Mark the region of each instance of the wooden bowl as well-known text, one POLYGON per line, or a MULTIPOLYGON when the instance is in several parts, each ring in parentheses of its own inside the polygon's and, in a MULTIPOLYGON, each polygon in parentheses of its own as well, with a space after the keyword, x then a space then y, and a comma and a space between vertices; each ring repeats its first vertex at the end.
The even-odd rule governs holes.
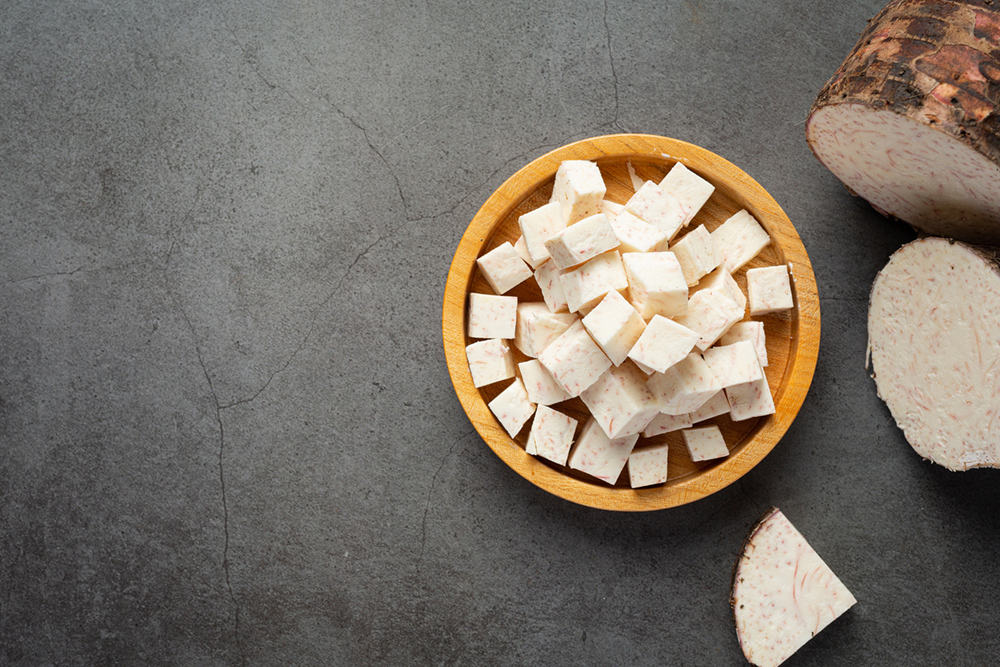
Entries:
MULTIPOLYGON (((443 342, 451 378, 464 410, 483 439, 505 463, 533 484, 560 497, 586 506, 619 511, 644 511, 672 507, 700 499, 734 482, 761 461, 788 429, 803 402, 815 370, 820 336, 820 312, 815 277, 804 246, 784 211, 759 184, 733 164, 704 149, 684 142, 658 136, 629 134, 605 136, 575 142, 536 159, 512 175, 481 207, 460 241, 448 275, 443 304, 443 342), (607 184, 607 199, 623 203, 634 193, 629 167, 641 178, 658 182, 677 161, 715 184, 716 191, 685 231, 704 223, 711 231, 743 207, 748 210, 770 234, 773 242, 734 276, 745 291, 747 268, 788 263, 792 268, 795 309, 754 318, 765 323, 768 362, 766 373, 776 407, 775 415, 733 423, 726 414, 699 425, 718 424, 731 451, 727 458, 699 463, 691 462, 679 431, 639 441, 638 445, 669 442, 668 482, 655 486, 631 490, 626 469, 613 487, 578 471, 527 454, 524 447, 531 422, 511 439, 489 409, 487 403, 511 383, 507 381, 475 389, 464 348, 472 341, 466 335, 466 305, 469 292, 493 293, 478 269, 475 259, 505 241, 514 243, 519 236, 518 217, 548 202, 559 163, 572 158, 596 161, 607 184)), ((507 292, 523 301, 542 301, 541 293, 532 279, 507 292)), ((589 413, 578 397, 553 406, 583 423, 589 413)), ((527 359, 512 345, 517 363, 527 359)))

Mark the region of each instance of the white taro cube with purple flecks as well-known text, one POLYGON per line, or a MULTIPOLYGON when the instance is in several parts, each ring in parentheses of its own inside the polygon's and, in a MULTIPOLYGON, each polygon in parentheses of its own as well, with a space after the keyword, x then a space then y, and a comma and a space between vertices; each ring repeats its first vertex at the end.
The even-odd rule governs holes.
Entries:
POLYGON ((545 241, 544 245, 554 263, 561 269, 567 269, 578 265, 604 252, 615 249, 619 246, 619 241, 607 217, 602 213, 598 213, 563 229, 545 241))
POLYGON ((538 359, 561 387, 572 397, 579 396, 581 392, 593 384, 613 364, 589 335, 581 322, 577 321, 539 354, 538 359))
POLYGON ((647 181, 635 193, 625 205, 625 211, 631 213, 642 220, 657 228, 664 233, 668 241, 673 238, 684 224, 685 216, 684 208, 677 198, 663 190, 660 186, 653 182, 647 181))
POLYGON ((674 321, 655 314, 627 356, 644 371, 662 373, 688 356, 699 340, 699 334, 674 321))
POLYGON ((779 311, 791 309, 794 305, 788 270, 786 265, 778 265, 747 270, 747 284, 751 316, 757 316, 779 311))
POLYGON ((649 486, 666 482, 668 478, 668 470, 669 448, 668 444, 662 444, 633 449, 628 460, 629 481, 632 488, 637 488, 649 486))
POLYGON ((532 277, 533 272, 509 242, 505 242, 477 259, 477 263, 483 275, 494 291, 498 294, 503 294, 519 284, 532 277))
POLYGON ((517 365, 530 402, 548 406, 567 400, 571 398, 537 359, 530 359, 517 365))
POLYGON ((684 164, 677 162, 660 183, 661 189, 675 197, 681 204, 684 215, 683 225, 687 226, 708 200, 715 190, 715 186, 708 181, 689 169, 684 164))
POLYGON ((513 246, 515 250, 522 260, 534 268, 531 261, 523 235, 518 237, 513 246))
POLYGON ((529 420, 536 409, 536 405, 530 402, 523 384, 519 378, 515 378, 514 382, 493 399, 488 405, 491 410, 508 434, 513 438, 529 420))
MULTIPOLYGON (((648 424, 642 433, 643 437, 649 438, 690 427, 693 422, 690 414, 674 415, 669 415, 664 413, 660 413, 648 424)), ((724 394, 721 398, 726 401, 724 394)), ((728 410, 728 401, 726 404, 728 410)))
POLYGON ((547 260, 533 273, 546 304, 550 311, 555 312, 568 311, 568 306, 562 285, 561 272, 553 262, 547 260))
POLYGON ((604 372, 597 381, 581 393, 580 397, 594 418, 609 437, 615 439, 640 433, 659 412, 658 404, 646 385, 646 376, 631 364, 626 363, 617 367, 613 366, 604 372))
POLYGON ((609 218, 611 226, 620 243, 619 250, 624 253, 641 252, 650 252, 660 249, 666 250, 667 244, 667 236, 664 232, 627 211, 623 211, 613 218, 609 218))
POLYGON ((488 339, 467 345, 466 352, 474 387, 480 387, 511 378, 515 376, 515 366, 513 357, 509 348, 502 339, 488 339))
POLYGON ((744 209, 733 215, 710 234, 722 258, 722 264, 730 273, 734 273, 752 259, 771 242, 770 237, 751 214, 744 209))
POLYGON ((728 457, 729 451, 719 428, 715 425, 685 430, 681 432, 692 461, 696 462, 728 457))
POLYGON ((625 208, 623 204, 617 203, 606 199, 601 202, 600 212, 605 214, 608 217, 609 221, 613 221, 625 208))
POLYGON ((606 186, 597 164, 584 160, 568 160, 561 163, 556 172, 551 200, 560 204, 564 220, 568 226, 599 212, 606 192, 606 186))
POLYGON ((618 292, 613 290, 607 294, 595 308, 582 319, 583 323, 589 334, 609 358, 616 367, 624 362, 633 346, 646 328, 646 323, 636 309, 618 292))
POLYGON ((616 251, 612 250, 591 259, 578 267, 564 271, 560 275, 561 283, 568 307, 572 313, 593 308, 612 290, 625 291, 628 287, 628 281, 620 254, 616 251))
POLYGON ((565 228, 566 224, 562 214, 561 207, 558 202, 552 202, 520 216, 518 222, 529 258, 528 262, 535 270, 551 256, 545 246, 545 242, 565 228))
POLYGON ((728 296, 738 304, 741 313, 746 310, 747 298, 729 271, 724 266, 720 266, 702 278, 692 290, 692 294, 702 291, 712 291, 719 292, 728 296))
POLYGON ((730 405, 730 416, 733 421, 737 421, 774 414, 775 407, 766 376, 757 381, 734 386, 724 389, 730 405))
POLYGON ((626 253, 621 256, 628 282, 628 298, 644 318, 648 320, 657 314, 668 318, 685 315, 688 305, 688 288, 680 264, 670 250, 650 253, 626 253))
POLYGON ((764 377, 763 370, 760 365, 754 345, 748 341, 740 341, 730 345, 717 345, 705 351, 703 357, 724 388, 756 381, 764 377))
POLYGON ((695 411, 688 414, 691 424, 696 424, 709 419, 729 413, 730 409, 728 399, 724 391, 720 390, 711 398, 695 411))
POLYGON ((648 379, 647 386, 656 398, 661 412, 677 415, 690 413, 695 411, 722 389, 718 380, 699 353, 693 353, 663 373, 656 373, 648 379))
POLYGON ((513 297, 477 293, 473 292, 469 294, 467 334, 471 338, 493 338, 510 339, 514 337, 516 328, 517 298, 513 297))
POLYGON ((750 320, 737 323, 719 339, 719 344, 723 345, 727 345, 742 341, 748 341, 752 343, 757 353, 758 359, 762 367, 767 367, 767 356, 766 341, 763 322, 750 320))
POLYGON ((530 429, 526 447, 527 453, 542 457, 560 465, 565 465, 572 446, 577 424, 577 420, 541 404, 537 409, 530 429))
POLYGON ((700 337, 697 343, 698 348, 704 351, 717 341, 726 331, 743 317, 743 310, 736 301, 722 291, 705 290, 696 292, 689 298, 687 312, 682 316, 676 318, 677 322, 698 333, 700 337))
POLYGON ((583 472, 612 485, 616 482, 628 458, 638 439, 638 434, 614 440, 610 439, 592 416, 585 424, 569 457, 567 463, 570 468, 583 472))
POLYGON ((692 286, 696 285, 702 277, 710 273, 720 265, 722 260, 711 236, 704 225, 700 225, 671 246, 671 250, 675 255, 682 269, 687 285, 692 286))
POLYGON ((524 302, 517 305, 517 320, 513 345, 528 357, 536 358, 541 351, 573 324, 579 317, 569 313, 552 313, 544 302, 524 302))

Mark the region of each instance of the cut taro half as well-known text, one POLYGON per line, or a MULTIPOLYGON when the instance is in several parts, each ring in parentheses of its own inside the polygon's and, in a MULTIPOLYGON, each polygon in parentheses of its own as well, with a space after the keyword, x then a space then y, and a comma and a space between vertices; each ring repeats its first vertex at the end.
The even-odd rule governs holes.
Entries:
POLYGON ((877 210, 905 221, 924 232, 982 244, 1000 244, 1000 125, 997 121, 997 99, 995 87, 997 28, 1000 12, 992 1, 952 0, 944 3, 933 0, 894 0, 869 22, 851 53, 817 97, 806 124, 806 138, 815 156, 853 192, 868 200, 877 210))
POLYGON ((869 355, 878 391, 910 445, 920 456, 957 472, 978 467, 1000 467, 1000 262, 996 250, 935 238, 927 238, 908 243, 895 252, 876 278, 870 298, 868 319, 869 355))

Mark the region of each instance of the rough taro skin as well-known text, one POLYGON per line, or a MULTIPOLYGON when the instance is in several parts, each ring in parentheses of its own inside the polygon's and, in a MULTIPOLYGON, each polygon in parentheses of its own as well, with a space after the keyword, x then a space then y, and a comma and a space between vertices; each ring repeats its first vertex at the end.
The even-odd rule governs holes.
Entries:
POLYGON ((852 51, 819 94, 811 110, 806 128, 807 140, 816 157, 851 189, 886 215, 897 217, 928 233, 977 243, 1000 244, 1000 119, 996 113, 1000 95, 1000 4, 985 0, 894 0, 869 22, 852 51))

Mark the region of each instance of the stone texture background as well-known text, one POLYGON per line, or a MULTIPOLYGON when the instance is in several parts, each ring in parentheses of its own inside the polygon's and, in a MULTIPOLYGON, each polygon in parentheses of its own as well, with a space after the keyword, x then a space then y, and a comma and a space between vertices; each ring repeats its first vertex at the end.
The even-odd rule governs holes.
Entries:
POLYGON ((996 660, 1000 518, 996 470, 953 474, 917 459, 895 427, 864 368, 867 294, 875 273, 912 232, 851 197, 809 154, 802 127, 811 101, 882 3, 874 0, 833 3, 705 1, 533 3, 234 1, 5 0, 0 8, 0 663, 7 665, 741 664, 727 600, 730 569, 747 528, 770 503, 782 507, 861 602, 789 661, 789 665, 988 664, 996 660), (492 190, 529 160, 577 138, 624 131, 663 134, 702 145, 744 168, 784 206, 810 253, 820 289, 824 337, 814 383, 799 418, 771 456, 738 483, 693 505, 645 515, 610 514, 573 505, 538 490, 507 469, 473 431, 451 389, 440 338, 440 306, 450 258, 465 227, 492 190))

